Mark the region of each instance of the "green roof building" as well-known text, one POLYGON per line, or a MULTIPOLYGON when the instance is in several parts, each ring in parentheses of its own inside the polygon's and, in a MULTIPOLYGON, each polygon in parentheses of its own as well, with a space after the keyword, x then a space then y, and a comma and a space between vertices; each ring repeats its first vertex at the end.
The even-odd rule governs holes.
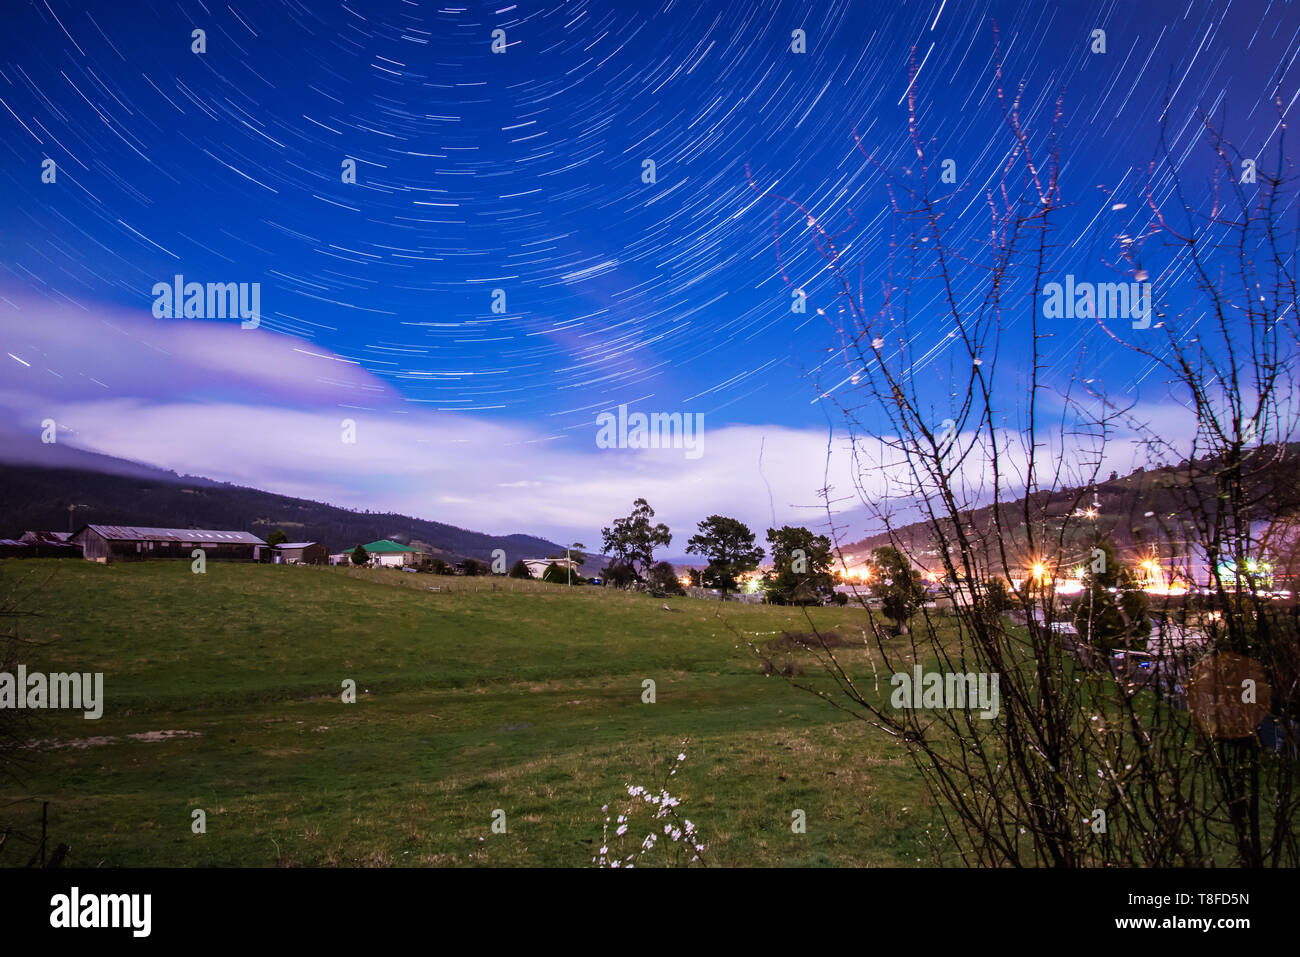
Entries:
POLYGON ((371 563, 377 565, 398 567, 418 564, 423 554, 421 550, 412 546, 389 540, 380 540, 362 545, 371 558, 371 563))

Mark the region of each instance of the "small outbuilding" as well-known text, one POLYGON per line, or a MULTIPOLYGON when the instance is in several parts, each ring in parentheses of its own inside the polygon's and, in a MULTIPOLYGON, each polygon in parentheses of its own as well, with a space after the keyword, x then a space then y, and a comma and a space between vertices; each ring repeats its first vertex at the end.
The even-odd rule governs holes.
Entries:
POLYGON ((316 542, 297 542, 295 543, 283 543, 274 547, 274 559, 275 563, 298 564, 328 564, 330 560, 330 555, 326 546, 316 542))

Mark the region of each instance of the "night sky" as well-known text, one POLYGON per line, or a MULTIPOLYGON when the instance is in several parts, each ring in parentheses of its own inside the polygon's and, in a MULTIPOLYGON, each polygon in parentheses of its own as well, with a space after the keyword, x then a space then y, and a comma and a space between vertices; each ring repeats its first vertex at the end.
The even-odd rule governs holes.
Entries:
MULTIPOLYGON (((772 203, 745 180, 803 202, 821 222, 853 229, 850 249, 870 289, 884 279, 889 222, 885 175, 856 149, 853 130, 883 167, 899 173, 917 161, 906 131, 910 63, 915 63, 918 120, 934 157, 955 159, 958 197, 949 210, 956 240, 974 243, 988 228, 984 197, 1005 161, 1007 142, 992 85, 995 42, 1008 77, 1024 84, 1023 115, 1041 138, 1061 96, 1062 229, 1048 273, 1111 280, 1116 236, 1140 232, 1149 218, 1142 194, 1166 95, 1170 136, 1194 183, 1198 107, 1224 120, 1241 149, 1263 155, 1279 135, 1273 97, 1290 109, 1297 93, 1300 11, 1286 3, 739 2, 450 4, 413 2, 114 3, 85 7, 43 0, 6 4, 0 65, 0 401, 14 430, 33 437, 51 415, 74 446, 356 507, 388 507, 483 529, 587 538, 643 493, 678 527, 719 508, 752 521, 808 520, 825 479, 824 451, 835 414, 817 393, 851 372, 817 306, 832 300, 802 220, 784 212, 779 225, 786 268, 808 292, 813 308, 797 316, 777 266, 772 203), (647 411, 704 412, 707 435, 702 460, 595 449, 595 415, 623 403, 647 411), (260 282, 263 318, 258 330, 240 330, 238 320, 154 319, 152 287, 180 273, 189 281, 260 282), (357 446, 340 448, 337 423, 348 414, 360 422, 357 446), (807 53, 791 52, 793 29, 806 30, 807 53), (342 161, 356 159, 356 184, 341 182, 342 161), (191 52, 193 29, 206 29, 206 53, 191 52), (1106 53, 1089 50, 1095 28, 1106 30, 1106 53), (44 159, 57 162, 56 183, 41 182, 44 159), (506 312, 492 313, 493 289, 505 290, 506 312), (506 53, 491 53, 495 29, 505 30, 506 53), (642 182, 644 160, 655 161, 656 183, 642 182)), ((1101 346, 1086 352, 1087 373, 1152 404, 1166 397, 1138 355, 1101 346)), ((1047 375, 1067 379, 1079 369, 1081 335, 1066 328, 1049 350, 1047 375)), ((1014 378, 1026 319, 1010 316, 999 360, 1014 378)), ((941 344, 949 329, 920 310, 914 336, 941 344)))

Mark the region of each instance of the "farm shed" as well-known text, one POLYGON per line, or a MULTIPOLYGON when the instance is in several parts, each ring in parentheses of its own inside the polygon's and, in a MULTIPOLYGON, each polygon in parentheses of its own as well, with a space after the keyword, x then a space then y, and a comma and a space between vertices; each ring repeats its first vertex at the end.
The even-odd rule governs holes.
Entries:
POLYGON ((23 558, 24 557, 34 557, 31 553, 31 548, 24 542, 13 539, 0 539, 0 558, 13 557, 23 558))
POLYGON ((52 545, 57 546, 70 544, 71 533, 52 531, 36 531, 30 530, 24 532, 19 540, 25 543, 41 545, 52 545))
POLYGON ((81 545, 85 559, 100 562, 163 559, 191 560, 193 548, 202 548, 208 561, 261 561, 268 548, 264 541, 251 533, 240 531, 100 525, 85 525, 73 535, 72 542, 81 545))
POLYGON ((275 559, 277 563, 302 564, 327 564, 331 558, 325 545, 314 542, 297 542, 295 543, 285 543, 275 546, 275 559))
POLYGON ((70 542, 68 533, 41 531, 27 531, 17 540, 0 540, 0 557, 43 558, 78 557, 82 554, 80 547, 70 542))

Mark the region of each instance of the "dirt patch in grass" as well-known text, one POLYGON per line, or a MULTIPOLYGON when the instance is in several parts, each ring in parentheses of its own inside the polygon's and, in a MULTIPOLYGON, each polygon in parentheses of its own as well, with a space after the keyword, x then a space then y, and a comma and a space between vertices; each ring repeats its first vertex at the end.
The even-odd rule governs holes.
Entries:
POLYGON ((825 648, 846 647, 861 642, 857 640, 844 638, 836 631, 817 632, 793 632, 783 631, 779 637, 767 641, 764 645, 766 651, 815 650, 825 648))
MULTIPOLYGON (((56 739, 33 740, 27 744, 28 749, 53 750, 65 748, 81 749, 112 744, 120 740, 117 736, 95 736, 86 738, 63 741, 56 739)), ((198 737, 200 732, 181 730, 161 730, 125 735, 128 739, 149 742, 165 741, 177 737, 198 737)))
POLYGON ((152 742, 167 740, 176 737, 197 737, 201 733, 197 732, 184 730, 161 730, 127 735, 127 737, 136 740, 152 742))

